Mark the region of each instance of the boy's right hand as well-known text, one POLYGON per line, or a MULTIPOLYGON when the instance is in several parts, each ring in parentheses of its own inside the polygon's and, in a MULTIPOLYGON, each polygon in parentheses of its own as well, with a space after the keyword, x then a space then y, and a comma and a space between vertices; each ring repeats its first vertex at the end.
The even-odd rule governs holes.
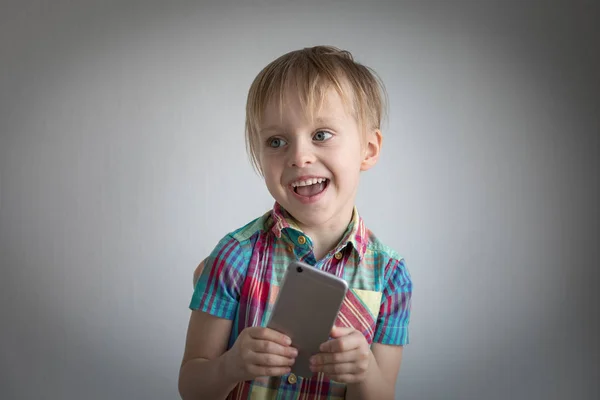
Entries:
POLYGON ((250 327, 243 330, 230 350, 225 353, 225 363, 226 371, 233 377, 236 382, 251 380, 261 376, 280 376, 289 373, 297 355, 297 350, 291 346, 291 339, 285 335, 269 328, 259 327, 250 327))

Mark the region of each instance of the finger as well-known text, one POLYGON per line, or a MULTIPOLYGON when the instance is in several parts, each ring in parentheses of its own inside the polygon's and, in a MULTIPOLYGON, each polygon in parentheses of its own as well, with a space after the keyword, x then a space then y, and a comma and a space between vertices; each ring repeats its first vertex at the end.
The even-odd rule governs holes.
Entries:
POLYGON ((311 365, 311 372, 322 372, 329 376, 338 375, 362 373, 365 367, 366 366, 359 363, 353 362, 348 362, 346 363, 342 363, 319 365, 311 365))
POLYGON ((333 381, 341 383, 350 384, 354 383, 359 382, 365 379, 363 374, 341 374, 337 375, 328 375, 328 378, 333 381))
POLYGON ((319 351, 323 352, 344 352, 348 351, 353 350, 359 347, 365 339, 363 335, 359 331, 354 330, 353 332, 347 335, 334 339, 328 341, 320 345, 319 351))
POLYGON ((330 332, 330 336, 333 338, 337 338, 348 335, 357 330, 351 327, 346 327, 334 326, 330 332))
POLYGON ((290 367, 272 367, 256 366, 252 366, 249 371, 252 375, 256 377, 263 376, 267 377, 274 376, 281 376, 287 374, 292 371, 290 367))
POLYGON ((252 353, 250 358, 250 362, 255 365, 263 367, 291 367, 295 363, 295 359, 278 355, 273 354, 261 353, 252 353))
POLYGON ((311 357, 310 362, 314 365, 319 365, 339 363, 352 362, 359 361, 368 360, 370 351, 368 348, 359 348, 345 352, 329 353, 319 353, 311 357))
POLYGON ((263 353, 277 355, 291 358, 295 358, 298 354, 297 350, 293 347, 287 346, 283 346, 275 342, 267 340, 253 340, 248 348, 255 353, 263 353))
POLYGON ((274 342, 279 344, 283 346, 287 346, 291 345, 292 341, 288 336, 272 329, 260 327, 255 327, 249 331, 251 337, 255 339, 265 340, 274 342))

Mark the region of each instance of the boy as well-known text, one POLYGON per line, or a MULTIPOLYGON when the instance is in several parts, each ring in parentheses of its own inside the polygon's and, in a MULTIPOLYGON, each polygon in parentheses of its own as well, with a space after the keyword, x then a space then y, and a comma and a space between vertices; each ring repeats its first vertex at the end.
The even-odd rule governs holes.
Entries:
POLYGON ((412 283, 403 259, 380 242, 365 226, 354 205, 360 173, 376 165, 381 147, 380 121, 383 110, 383 87, 369 69, 355 62, 350 53, 332 47, 319 46, 286 53, 263 69, 250 86, 246 110, 246 143, 254 165, 264 178, 267 188, 276 201, 273 210, 224 237, 205 261, 190 304, 192 311, 179 378, 179 392, 184 399, 392 399, 402 356, 402 346, 407 343, 412 283), (312 377, 299 377, 289 372, 297 354, 289 338, 265 327, 286 268, 291 260, 300 260, 345 279, 350 287, 329 339, 311 359, 312 377))

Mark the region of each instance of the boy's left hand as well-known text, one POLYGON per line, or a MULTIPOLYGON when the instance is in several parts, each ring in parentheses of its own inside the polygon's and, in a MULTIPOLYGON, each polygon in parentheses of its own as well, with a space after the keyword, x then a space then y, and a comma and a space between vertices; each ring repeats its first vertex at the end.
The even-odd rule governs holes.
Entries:
POLYGON ((321 344, 320 349, 321 352, 311 357, 311 370, 316 373, 322 372, 330 379, 342 383, 358 383, 365 379, 370 364, 371 356, 371 351, 366 339, 362 333, 354 328, 338 327, 334 327, 330 335, 333 339, 321 344))

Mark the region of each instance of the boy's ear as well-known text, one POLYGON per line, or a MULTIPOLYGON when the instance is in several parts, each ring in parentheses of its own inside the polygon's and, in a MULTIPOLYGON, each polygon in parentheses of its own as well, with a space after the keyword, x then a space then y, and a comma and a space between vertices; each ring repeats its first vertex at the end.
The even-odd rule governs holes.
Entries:
POLYGON ((379 157, 382 141, 382 136, 381 131, 378 129, 367 134, 367 140, 365 144, 364 158, 361 164, 361 171, 365 171, 373 167, 377 162, 379 157))

